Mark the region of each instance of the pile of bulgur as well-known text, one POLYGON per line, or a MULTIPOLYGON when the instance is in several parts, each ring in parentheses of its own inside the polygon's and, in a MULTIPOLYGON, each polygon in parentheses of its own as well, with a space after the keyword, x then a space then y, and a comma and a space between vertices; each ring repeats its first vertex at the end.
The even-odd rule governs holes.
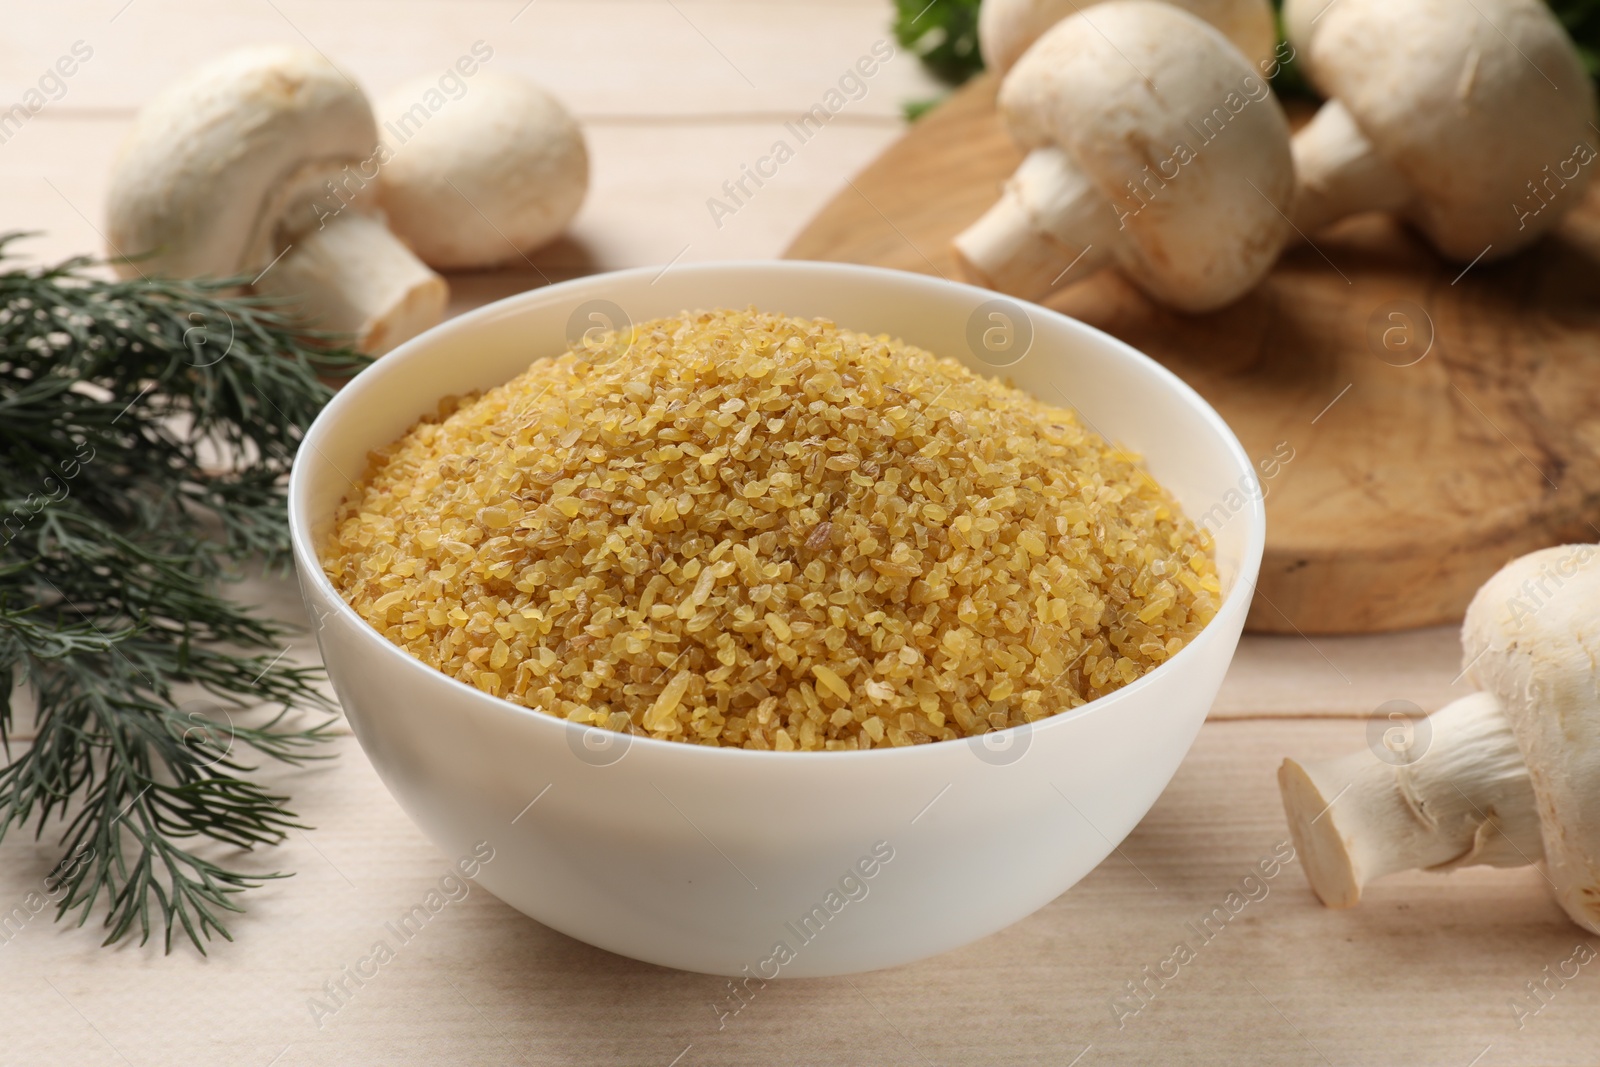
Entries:
POLYGON ((953 739, 1038 720, 1119 688, 1173 655, 1213 617, 1220 592, 1208 541, 1136 462, 1081 426, 1073 414, 902 342, 752 310, 692 313, 644 323, 592 350, 577 348, 477 397, 452 400, 380 452, 338 512, 323 564, 342 596, 383 635, 427 664, 480 689, 578 723, 704 744, 780 750, 855 749, 953 739))

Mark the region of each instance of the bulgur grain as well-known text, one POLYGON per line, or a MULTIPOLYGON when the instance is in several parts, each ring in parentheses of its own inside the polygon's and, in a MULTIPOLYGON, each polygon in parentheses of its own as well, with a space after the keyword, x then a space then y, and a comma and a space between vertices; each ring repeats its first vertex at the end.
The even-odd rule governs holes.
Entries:
POLYGON ((752 310, 691 313, 641 324, 599 348, 616 358, 597 364, 581 349, 535 363, 515 380, 475 397, 449 398, 373 460, 338 512, 323 564, 342 596, 386 638, 442 672, 514 702, 573 721, 686 742, 764 749, 855 749, 953 739, 1037 720, 1115 690, 1173 655, 1213 617, 1220 589, 1207 539, 1129 455, 1083 428, 1073 414, 902 342, 752 310))

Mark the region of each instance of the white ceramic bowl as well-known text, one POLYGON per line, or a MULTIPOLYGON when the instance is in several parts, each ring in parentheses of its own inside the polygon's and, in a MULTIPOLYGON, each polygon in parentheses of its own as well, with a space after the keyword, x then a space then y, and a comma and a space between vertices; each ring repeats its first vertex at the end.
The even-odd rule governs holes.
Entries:
POLYGON ((861 266, 801 262, 744 262, 629 271, 590 277, 521 294, 443 324, 386 355, 342 391, 310 428, 293 469, 290 510, 298 572, 331 679, 360 743, 399 803, 452 860, 485 841, 495 850, 476 880, 526 915, 593 945, 655 964, 724 975, 823 976, 886 967, 943 952, 1005 927, 1043 906, 1087 874, 1130 832, 1166 786, 1196 735, 1237 645, 1261 559, 1265 522, 1250 461, 1225 423, 1194 391, 1152 360, 1102 332, 1037 306, 998 300, 992 292, 928 277, 861 266), (1000 373, 1048 401, 1070 404, 1099 432, 1144 454, 1150 471, 1196 516, 1215 526, 1226 597, 1215 620, 1172 660, 1124 688, 1077 710, 980 739, 853 753, 781 753, 709 748, 606 733, 512 705, 437 673, 380 637, 336 594, 317 561, 333 512, 372 449, 394 440, 444 395, 500 385, 538 358, 563 352, 572 333, 626 313, 634 322, 691 309, 750 305, 894 336, 985 371, 1023 355, 1000 373))

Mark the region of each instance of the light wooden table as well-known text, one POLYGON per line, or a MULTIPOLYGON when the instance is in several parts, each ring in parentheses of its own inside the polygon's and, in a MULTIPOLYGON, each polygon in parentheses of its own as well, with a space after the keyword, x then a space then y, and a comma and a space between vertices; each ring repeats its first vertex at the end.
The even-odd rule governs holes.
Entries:
MULTIPOLYGON (((854 978, 776 983, 721 1029, 710 1005, 725 995, 722 980, 646 966, 593 949, 525 919, 478 889, 451 907, 319 1028, 307 1003, 440 877, 448 863, 387 796, 352 738, 337 741, 338 759, 310 769, 265 772, 314 828, 253 862, 298 873, 249 895, 232 944, 217 944, 208 958, 129 944, 102 950, 94 931, 52 926, 45 912, 0 946, 0 1064, 298 1066, 310 1064, 975 1064, 1006 1063, 1563 1064, 1600 1063, 1600 964, 1587 966, 1519 1026, 1513 1003, 1534 1007, 1525 986, 1596 940, 1564 920, 1534 869, 1403 875, 1373 887, 1361 909, 1337 914, 1319 907, 1293 864, 1188 963, 1134 1014, 1114 1008, 1239 881, 1286 837, 1272 773, 1283 755, 1326 756, 1364 743, 1366 717, 1385 700, 1407 699, 1431 710, 1458 692, 1455 634, 1440 630, 1362 638, 1248 637, 1197 745, 1162 800, 1116 854, 1075 889, 1009 930, 935 960, 854 978)), ((172 76, 221 51, 254 41, 310 42, 379 94, 408 76, 445 67, 480 39, 494 47, 493 66, 528 73, 560 94, 584 121, 593 159, 593 190, 568 239, 534 258, 550 278, 638 264, 775 255, 839 185, 900 133, 899 104, 934 91, 911 57, 897 55, 840 114, 720 227, 706 204, 888 31, 889 5, 872 0, 782 3, 753 0, 300 0, 8 2, 0 44, 0 109, 11 106, 78 40, 94 50, 60 94, 0 144, 0 226, 45 230, 27 249, 42 259, 96 251, 107 165, 137 106, 172 76)), ((9 910, 42 882, 55 850, 17 835, 0 847, 0 910, 9 910)), ((541 282, 526 271, 454 278, 457 310, 541 282)), ((299 598, 285 583, 256 583, 243 593, 295 618, 299 598)))

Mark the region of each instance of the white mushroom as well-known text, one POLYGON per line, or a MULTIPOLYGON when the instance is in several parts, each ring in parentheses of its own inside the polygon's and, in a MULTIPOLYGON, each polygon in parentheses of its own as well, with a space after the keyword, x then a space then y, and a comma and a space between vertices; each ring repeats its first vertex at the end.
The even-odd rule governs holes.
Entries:
POLYGON ((1442 254, 1458 261, 1499 258, 1532 243, 1581 200, 1594 168, 1596 106, 1595 91, 1567 34, 1542 0, 1335 0, 1294 0, 1286 15, 1301 64, 1330 100, 1293 140, 1300 187, 1293 214, 1298 228, 1308 234, 1351 214, 1371 210, 1397 211, 1415 225, 1442 254))
POLYGON ((146 272, 180 277, 245 276, 258 292, 292 299, 313 327, 354 335, 357 347, 377 355, 441 320, 448 286, 390 233, 353 171, 374 165, 379 138, 367 97, 346 77, 315 51, 272 46, 240 50, 204 67, 164 91, 143 109, 114 166, 106 216, 112 255, 137 258, 116 268, 124 278, 146 272))
POLYGON ((1466 676, 1483 691, 1448 704, 1416 727, 1410 754, 1402 745, 1384 759, 1368 750, 1320 763, 1283 762, 1278 779, 1292 834, 1313 890, 1329 907, 1353 907, 1366 883, 1385 874, 1418 867, 1444 871, 1476 863, 1510 868, 1544 860, 1557 901, 1575 922, 1600 934, 1600 611, 1600 546, 1585 544, 1547 548, 1509 563, 1478 591, 1466 614, 1462 637, 1466 676))
POLYGON ((1031 151, 990 211, 957 237, 954 248, 965 272, 978 283, 1030 300, 1112 264, 1158 300, 1192 312, 1226 305, 1254 286, 1270 267, 1290 233, 1286 217, 1294 186, 1287 124, 1277 101, 1250 63, 1215 29, 1184 11, 1154 0, 1110 0, 1054 25, 1006 76, 1000 95, 1001 110, 1018 141, 1031 151))
POLYGON ((431 78, 398 87, 381 104, 387 160, 380 177, 380 197, 394 229, 423 260, 440 270, 492 267, 518 259, 548 243, 564 230, 585 198, 589 162, 583 137, 576 122, 557 100, 526 79, 481 72, 467 84, 465 95, 446 102, 434 114, 421 101, 438 88, 431 78))
MULTIPOLYGON (((1003 76, 1044 32, 1063 19, 1093 6, 1100 0, 984 0, 978 14, 978 36, 985 67, 1003 76)), ((1271 64, 1277 38, 1272 9, 1268 0, 1171 0, 1174 4, 1215 27, 1235 45, 1242 54, 1258 64, 1271 64)))
POLYGON ((1309 49, 1324 12, 1335 0, 1282 0, 1281 13, 1284 36, 1294 57, 1299 73, 1315 88, 1325 96, 1330 95, 1322 86, 1314 68, 1314 63, 1309 54, 1309 49))

